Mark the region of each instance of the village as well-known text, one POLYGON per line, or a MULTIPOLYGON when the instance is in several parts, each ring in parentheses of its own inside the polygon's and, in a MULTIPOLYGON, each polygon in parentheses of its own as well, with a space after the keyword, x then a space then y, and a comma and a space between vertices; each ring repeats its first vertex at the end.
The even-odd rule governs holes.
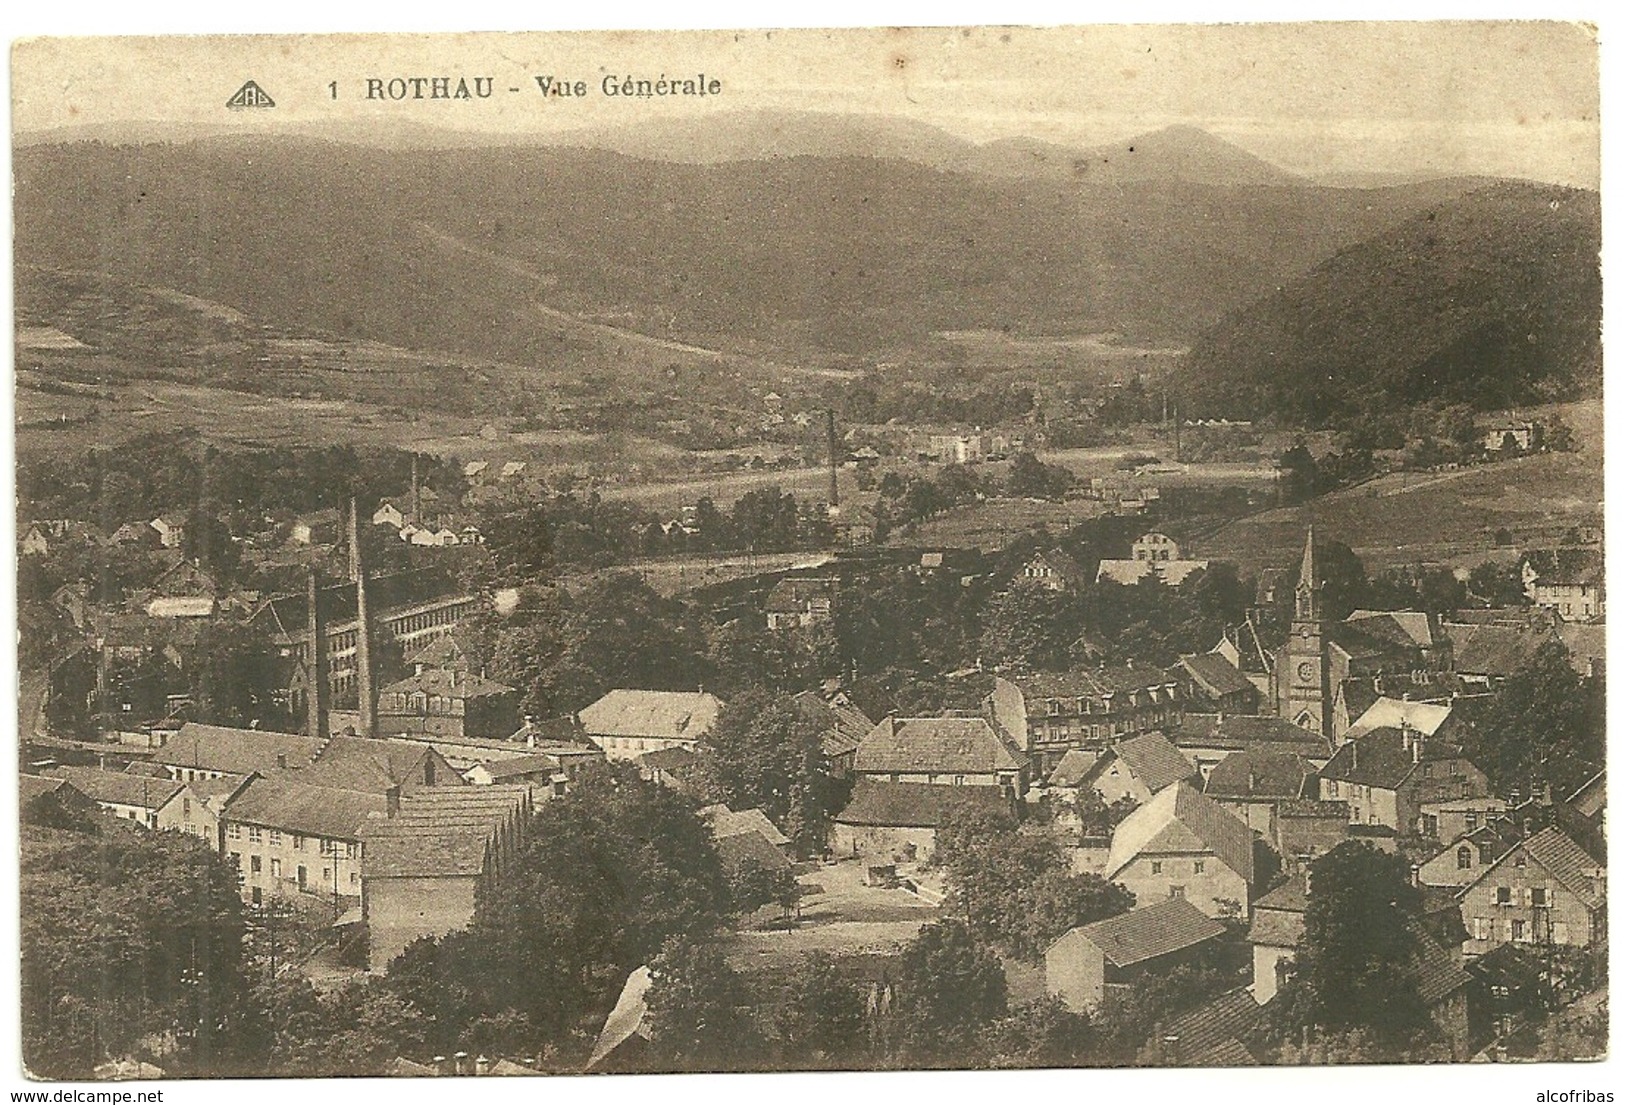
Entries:
MULTIPOLYGON (((920 1033, 998 1049, 1014 1065, 1216 1065, 1551 1056, 1605 999, 1606 893, 1601 715, 1605 602, 1600 545, 1585 533, 1475 569, 1368 577, 1347 546, 1302 530, 1289 562, 1237 565, 1202 553, 1212 497, 1158 493, 1155 465, 1085 484, 1031 454, 1030 430, 923 435, 902 459, 842 441, 828 416, 827 495, 816 503, 768 491, 788 553, 682 575, 562 564, 561 500, 530 501, 523 462, 409 460, 404 494, 353 495, 256 536, 194 502, 102 534, 90 520, 36 520, 19 528, 21 564, 83 573, 23 607, 22 794, 25 821, 62 830, 112 816, 124 826, 189 839, 228 871, 240 898, 244 972, 339 1007, 466 953, 466 936, 575 891, 536 868, 586 859, 555 839, 562 823, 643 838, 637 823, 602 828, 617 808, 693 826, 692 854, 637 859, 585 849, 626 878, 676 879, 703 855, 721 900, 603 952, 583 993, 505 1033, 466 1013, 431 1033, 378 1030, 365 1043, 369 1073, 471 1075, 764 1066, 765 1040, 787 1039, 773 985, 812 977, 842 1009, 790 1065, 933 1065, 920 1033), (1014 458, 1008 480, 1067 486, 1072 518, 976 546, 920 546, 915 522, 986 502, 976 468, 1014 458), (906 521, 889 511, 840 507, 844 479, 883 489, 898 462, 943 496, 906 521), (980 1011, 964 992, 930 993, 931 953, 974 957, 998 999, 980 1011), (1334 989, 1379 965, 1403 979, 1396 996, 1334 989), (715 1001, 745 1048, 691 1027, 715 1001), (106 565, 135 556, 147 565, 125 589, 106 565), (1373 921, 1368 896, 1400 902, 1373 921)), ((186 1068, 204 1055, 198 1027, 127 1034, 122 1051, 90 1055, 98 1077, 186 1068)), ((730 520, 710 502, 652 522, 612 515, 628 555, 699 542, 730 520)), ((1546 448, 1527 420, 1477 430, 1490 461, 1546 448)), ((338 1072, 310 1055, 269 1061, 268 1071, 338 1072)), ((643 887, 657 913, 703 892, 643 887)), ((1265 484, 1266 507, 1298 476, 1283 459, 1265 484)), ((244 1030, 221 1013, 214 1049, 244 1030)))

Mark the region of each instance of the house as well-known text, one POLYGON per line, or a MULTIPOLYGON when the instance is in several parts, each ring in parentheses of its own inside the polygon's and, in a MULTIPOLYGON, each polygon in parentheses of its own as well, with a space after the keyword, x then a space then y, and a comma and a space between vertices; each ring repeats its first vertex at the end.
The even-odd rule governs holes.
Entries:
POLYGON ((225 854, 238 871, 244 900, 259 906, 266 897, 306 895, 330 900, 336 913, 359 904, 361 892, 361 829, 373 815, 384 816, 399 802, 399 794, 356 791, 295 780, 284 774, 275 778, 254 778, 226 808, 223 818, 225 854))
POLYGON ((1495 818, 1457 836, 1416 868, 1417 881, 1420 886, 1462 888, 1474 882, 1512 848, 1524 835, 1518 825, 1510 818, 1495 818))
POLYGON ((1141 1051, 1142 1063, 1155 1066, 1216 1067, 1257 1066, 1260 1062, 1249 1045, 1266 1032, 1265 1013, 1248 988, 1238 988, 1213 998, 1163 1024, 1141 1051))
POLYGON ((866 735, 855 751, 853 770, 856 777, 892 782, 997 788, 1011 800, 1024 797, 1030 781, 1028 757, 1010 745, 985 717, 945 717, 899 718, 887 716, 866 735))
POLYGON ((1051 944, 1044 954, 1045 989, 1075 1013, 1088 1013, 1097 1008, 1109 993, 1123 993, 1148 975, 1160 973, 1193 960, 1203 948, 1225 934, 1224 926, 1188 901, 1176 898, 1159 901, 1068 931, 1051 944))
POLYGON ((825 758, 831 775, 843 779, 852 773, 857 747, 876 724, 837 686, 820 691, 803 691, 794 696, 793 703, 798 712, 822 730, 821 751, 825 758))
POLYGON ((19 810, 23 823, 48 827, 64 827, 81 822, 101 808, 99 804, 64 778, 25 774, 19 776, 19 810))
POLYGON ((689 747, 679 745, 659 749, 639 755, 635 760, 642 778, 671 788, 681 794, 688 790, 688 775, 698 761, 698 755, 689 747))
POLYGON ((1199 775, 1189 760, 1160 733, 1152 732, 1119 741, 1099 757, 1082 778, 1081 785, 1093 787, 1108 806, 1126 798, 1131 799, 1138 805, 1144 805, 1165 788, 1179 781, 1199 781, 1199 775))
POLYGON ((708 823, 714 839, 720 843, 726 839, 748 834, 757 836, 770 845, 781 858, 787 858, 792 841, 774 825, 758 807, 736 812, 721 803, 703 808, 699 812, 700 817, 708 823))
POLYGON ((703 691, 689 692, 618 689, 609 692, 578 714, 583 734, 601 748, 608 760, 634 760, 644 753, 666 748, 683 747, 690 751, 714 724, 723 704, 721 700, 703 691))
POLYGON ((108 544, 117 547, 136 547, 152 549, 160 547, 160 536, 147 522, 128 522, 117 527, 108 540, 108 544))
POLYGON ((644 965, 631 972, 616 1002, 599 1033, 584 1069, 591 1072, 628 1072, 645 1070, 650 1059, 652 1034, 647 1003, 647 994, 653 983, 649 968, 644 965))
POLYGON ((1069 592, 1079 590, 1090 582, 1089 576, 1076 559, 1060 548, 1054 548, 1036 554, 1024 565, 1018 578, 1032 581, 1049 590, 1059 592, 1069 592))
POLYGON ((1514 845, 1460 892, 1461 914, 1469 935, 1463 950, 1470 955, 1482 955, 1500 944, 1511 943, 1558 947, 1587 947, 1606 940, 1606 868, 1559 828, 1551 826, 1514 845))
POLYGON ((212 849, 218 846, 217 817, 185 782, 139 776, 89 767, 63 766, 45 769, 47 777, 63 780, 113 816, 153 829, 178 831, 199 837, 212 849))
POLYGON ((344 517, 337 508, 325 508, 296 517, 290 526, 289 539, 293 544, 307 546, 335 544, 339 539, 343 528, 344 517))
POLYGON ((1350 838, 1350 810, 1347 802, 1305 798, 1279 802, 1276 808, 1274 829, 1269 841, 1288 869, 1304 869, 1311 862, 1350 838))
POLYGON ((21 555, 46 555, 50 552, 51 538, 47 527, 39 523, 33 523, 26 530, 19 542, 19 550, 21 555))
POLYGON ((1047 790, 1076 791, 1082 786, 1100 757, 1100 754, 1082 750, 1072 750, 1065 753, 1042 784, 1047 790))
POLYGON ((1459 746, 1438 740, 1429 740, 1418 729, 1381 727, 1345 743, 1321 771, 1320 798, 1349 802, 1351 823, 1386 826, 1402 835, 1422 832, 1421 808, 1424 804, 1487 795, 1488 779, 1463 753, 1459 746))
POLYGON ((1587 621, 1605 615, 1605 590, 1604 561, 1601 548, 1581 547, 1565 547, 1554 549, 1530 551, 1522 561, 1521 574, 1526 596, 1536 605, 1554 610, 1566 621, 1587 621))
POLYGON ((830 850, 837 858, 864 857, 905 862, 928 861, 934 850, 936 830, 947 813, 964 805, 977 805, 987 809, 1008 809, 1008 802, 995 788, 902 782, 893 783, 860 778, 854 784, 849 802, 832 820, 830 850))
POLYGON ((1245 920, 1254 877, 1253 834, 1244 822, 1183 780, 1163 790, 1147 803, 1132 812, 1115 828, 1104 875, 1135 893, 1137 902, 1148 903, 1167 898, 1184 898, 1211 917, 1236 915, 1245 920))
POLYGON ((420 665, 416 673, 384 687, 378 695, 377 714, 379 732, 388 734, 401 733, 428 734, 453 738, 472 737, 495 739, 512 733, 519 723, 516 689, 467 671, 466 667, 428 668, 420 665))
POLYGON ((498 477, 504 480, 512 479, 522 474, 527 469, 527 462, 521 461, 508 461, 503 464, 498 477))
POLYGON ((403 510, 390 499, 381 499, 372 516, 372 524, 377 525, 386 525, 397 531, 401 530, 413 515, 403 510))
POLYGON ((1154 578, 1168 586, 1179 588, 1193 575, 1207 569, 1209 561, 1205 559, 1177 560, 1119 559, 1101 559, 1098 565, 1095 579, 1096 583, 1111 583, 1126 586, 1134 586, 1149 578, 1154 578))
POLYGON ((296 734, 208 725, 188 721, 160 748, 150 757, 150 762, 164 768, 170 778, 180 781, 273 773, 278 770, 307 766, 322 748, 317 738, 296 734))
POLYGON ((1183 713, 1187 697, 1180 679, 1160 668, 1131 664, 1018 675, 997 678, 994 691, 985 702, 986 712, 1015 743, 1032 757, 1036 776, 1048 775, 1071 748, 1102 751, 1117 739, 1173 725, 1183 713))
POLYGON ((1508 812, 1509 802, 1492 794, 1444 801, 1423 803, 1421 807, 1421 829, 1423 834, 1442 841, 1453 841, 1508 812))
POLYGON ((1258 713, 1261 697, 1259 688, 1231 659, 1217 652, 1181 657, 1177 669, 1186 681, 1188 702, 1193 709, 1223 713, 1249 715, 1258 713))
POLYGON ((831 578, 782 579, 770 591, 764 604, 767 629, 772 630, 802 628, 831 623, 833 617, 839 582, 831 578))
POLYGON ((405 740, 377 739, 340 735, 329 739, 307 766, 295 770, 321 785, 381 794, 393 791, 407 797, 429 787, 462 786, 464 780, 442 754, 427 744, 405 740))
POLYGON ((158 536, 160 547, 177 550, 183 545, 186 526, 185 515, 170 513, 152 519, 149 524, 158 536))
POLYGON ((1526 453, 1539 450, 1544 445, 1544 427, 1540 422, 1526 421, 1513 421, 1497 424, 1485 430, 1482 439, 1482 447, 1487 452, 1499 452, 1505 454, 1526 453))
POLYGON ((1252 948, 1253 969, 1252 998, 1260 1005, 1269 1003, 1286 979, 1288 967, 1302 941, 1308 900, 1305 880, 1300 877, 1291 879, 1254 902, 1247 939, 1252 948))
POLYGON ((568 782, 568 776, 558 758, 543 752, 504 759, 495 759, 475 765, 462 773, 462 777, 471 784, 479 786, 521 784, 532 788, 533 794, 543 798, 563 795, 568 782))
POLYGON ((1450 637, 1454 674, 1472 689, 1481 692, 1492 691, 1508 678, 1528 666, 1541 646, 1559 635, 1559 626, 1548 620, 1525 619, 1511 623, 1443 623, 1443 631, 1450 637))
POLYGON ((1558 626, 1558 634, 1568 650, 1571 666, 1584 678, 1602 678, 1605 673, 1606 641, 1607 635, 1606 626, 1600 618, 1586 623, 1564 622, 1558 626))
POLYGON ((1419 734, 1426 739, 1453 740, 1460 728, 1460 722, 1455 719, 1452 705, 1447 702, 1414 701, 1379 695, 1339 738, 1340 742, 1356 740, 1378 729, 1405 729, 1419 734))
POLYGON ((465 478, 471 480, 475 479, 483 475, 489 467, 489 461, 471 461, 464 464, 462 471, 465 478))
POLYGON ((435 670, 468 672, 476 669, 476 664, 458 630, 454 628, 450 632, 431 640, 406 656, 405 662, 417 673, 430 669, 435 670))
POLYGON ((1227 713, 1187 713, 1164 731, 1174 745, 1195 764, 1205 778, 1217 764, 1232 754, 1243 751, 1276 751, 1291 752, 1303 757, 1318 768, 1330 760, 1333 750, 1328 736, 1278 717, 1269 716, 1231 715, 1227 713))
POLYGON ((368 964, 373 971, 383 971, 413 941, 465 929, 473 918, 477 893, 497 883, 525 840, 531 809, 531 788, 521 785, 490 785, 428 790, 401 799, 387 819, 368 819, 361 827, 361 911, 368 935, 368 964))
POLYGON ((1294 752, 1252 749, 1232 753, 1213 767, 1203 786, 1204 793, 1241 819, 1263 839, 1274 839, 1276 815, 1281 803, 1314 796, 1318 790, 1316 770, 1308 760, 1294 752))

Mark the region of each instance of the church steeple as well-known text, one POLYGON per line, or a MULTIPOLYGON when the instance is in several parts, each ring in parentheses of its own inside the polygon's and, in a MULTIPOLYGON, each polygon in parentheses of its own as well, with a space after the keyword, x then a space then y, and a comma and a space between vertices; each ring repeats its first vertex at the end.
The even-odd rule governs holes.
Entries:
POLYGON ((1296 602, 1295 619, 1302 621, 1318 621, 1320 616, 1318 600, 1321 584, 1317 576, 1315 561, 1315 546, 1313 526, 1309 526, 1300 572, 1300 576, 1296 589, 1296 602))

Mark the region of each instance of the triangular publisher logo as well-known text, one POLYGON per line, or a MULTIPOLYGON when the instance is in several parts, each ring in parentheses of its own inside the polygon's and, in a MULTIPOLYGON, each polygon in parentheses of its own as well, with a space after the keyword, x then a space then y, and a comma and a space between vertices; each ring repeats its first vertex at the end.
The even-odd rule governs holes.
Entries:
POLYGON ((249 80, 228 100, 226 106, 232 109, 259 108, 273 108, 275 104, 271 97, 260 88, 255 81, 249 80))

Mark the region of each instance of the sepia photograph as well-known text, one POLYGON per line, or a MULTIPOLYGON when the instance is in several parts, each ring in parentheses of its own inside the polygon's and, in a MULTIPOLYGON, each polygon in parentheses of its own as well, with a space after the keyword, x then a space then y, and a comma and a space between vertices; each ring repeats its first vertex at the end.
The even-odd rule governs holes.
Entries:
MULTIPOLYGON (((1492 20, 22 38, 11 43, 12 351, 18 845, 16 1079, 42 1083, 714 1073, 1592 1063, 1608 1056, 1601 67, 1594 24, 1492 20)), ((1575 1092, 1606 1071, 1571 1065, 1552 1080, 1575 1092)))

